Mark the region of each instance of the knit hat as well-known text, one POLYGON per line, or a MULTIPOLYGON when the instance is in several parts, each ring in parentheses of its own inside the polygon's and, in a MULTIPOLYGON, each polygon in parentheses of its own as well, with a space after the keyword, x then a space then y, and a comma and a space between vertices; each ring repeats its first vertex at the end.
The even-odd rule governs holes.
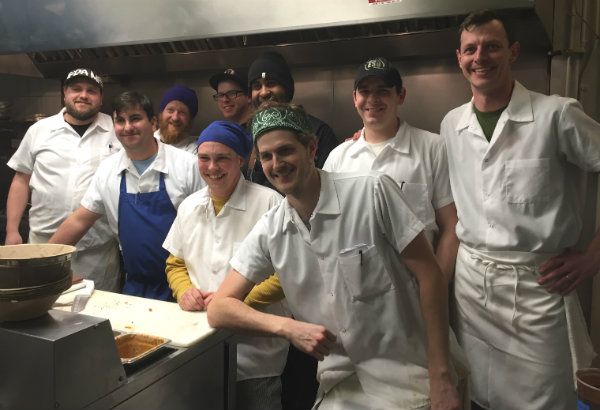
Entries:
POLYGON ((236 123, 225 121, 214 121, 202 131, 198 139, 197 148, 203 143, 209 141, 214 141, 225 145, 229 147, 242 157, 245 158, 249 155, 252 149, 252 138, 246 128, 236 123))
POLYGON ((391 66, 387 59, 382 57, 378 57, 369 60, 359 66, 355 79, 354 86, 354 90, 356 90, 360 81, 365 78, 370 76, 374 76, 382 79, 386 85, 390 87, 395 86, 399 91, 402 87, 402 80, 398 71, 395 67, 391 66))
POLYGON ((176 85, 166 91, 163 97, 159 108, 159 112, 162 112, 168 103, 175 100, 180 101, 187 106, 190 111, 192 118, 195 117, 198 111, 198 101, 197 96, 195 91, 185 86, 181 85, 176 85))
POLYGON ((292 100, 294 93, 294 81, 291 75, 290 69, 284 58, 278 52, 266 52, 255 60, 251 65, 248 72, 248 87, 251 88, 254 81, 260 78, 267 79, 272 79, 280 83, 286 91, 288 102, 292 100))

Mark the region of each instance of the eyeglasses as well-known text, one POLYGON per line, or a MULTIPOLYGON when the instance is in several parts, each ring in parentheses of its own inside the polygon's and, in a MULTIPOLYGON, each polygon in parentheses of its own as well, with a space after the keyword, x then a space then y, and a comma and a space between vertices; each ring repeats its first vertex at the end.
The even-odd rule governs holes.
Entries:
POLYGON ((246 93, 242 90, 232 90, 225 93, 217 93, 213 95, 213 99, 216 101, 221 100, 225 98, 231 99, 236 98, 238 95, 246 93))

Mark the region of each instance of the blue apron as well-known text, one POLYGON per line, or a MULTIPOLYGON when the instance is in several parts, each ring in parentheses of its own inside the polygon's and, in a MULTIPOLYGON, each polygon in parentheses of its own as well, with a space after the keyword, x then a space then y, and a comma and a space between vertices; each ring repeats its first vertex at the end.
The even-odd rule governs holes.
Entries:
POLYGON ((127 192, 125 170, 121 176, 118 210, 118 223, 119 237, 122 249, 125 270, 127 275, 123 290, 124 294, 169 301, 174 301, 171 290, 168 285, 165 271, 166 263, 169 252, 162 247, 164 241, 176 216, 177 212, 170 199, 166 190, 163 173, 160 174, 159 190, 155 192, 131 194, 127 192))

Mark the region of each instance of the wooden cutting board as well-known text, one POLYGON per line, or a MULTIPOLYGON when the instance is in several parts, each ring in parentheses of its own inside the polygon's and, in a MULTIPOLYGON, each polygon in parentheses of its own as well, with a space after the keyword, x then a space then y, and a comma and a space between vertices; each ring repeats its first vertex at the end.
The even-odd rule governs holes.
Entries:
POLYGON ((167 338, 171 340, 170 344, 180 347, 189 347, 216 331, 208 325, 206 312, 189 312, 181 310, 178 304, 103 291, 95 290, 83 310, 78 313, 109 319, 113 329, 128 332, 142 333, 167 338))

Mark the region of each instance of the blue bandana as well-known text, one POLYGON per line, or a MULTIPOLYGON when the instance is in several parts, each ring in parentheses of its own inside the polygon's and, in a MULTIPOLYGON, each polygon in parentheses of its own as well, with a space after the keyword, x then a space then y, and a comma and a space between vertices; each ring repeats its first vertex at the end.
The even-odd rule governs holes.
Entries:
POLYGON ((233 122, 223 121, 214 121, 202 131, 199 137, 197 147, 199 147, 203 142, 212 141, 220 143, 229 147, 242 157, 245 158, 249 155, 252 149, 252 138, 248 131, 242 126, 233 122))

